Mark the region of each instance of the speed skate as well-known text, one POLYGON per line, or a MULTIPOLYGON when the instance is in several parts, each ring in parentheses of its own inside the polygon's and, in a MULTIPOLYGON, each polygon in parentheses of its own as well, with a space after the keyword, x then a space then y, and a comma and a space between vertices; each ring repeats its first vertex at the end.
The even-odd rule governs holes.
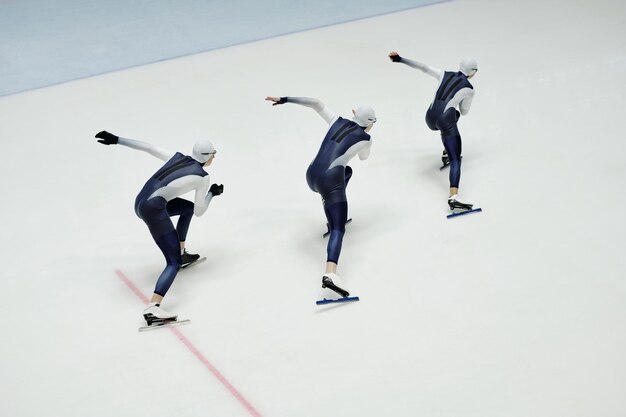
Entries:
POLYGON ((207 260, 207 258, 206 257, 202 257, 192 262, 188 263, 184 265, 180 268, 181 270, 186 269, 203 262, 207 260))
POLYGON ((350 297, 350 293, 344 288, 340 281, 338 276, 334 273, 327 273, 322 279, 322 288, 326 288, 334 292, 342 298, 337 298, 329 299, 325 298, 321 300, 316 301, 316 305, 321 305, 333 303, 341 303, 355 301, 359 301, 359 297, 350 297), (334 277, 335 281, 332 281, 334 277))
POLYGON ((448 205, 451 213, 447 215, 447 218, 451 218, 467 214, 474 213, 482 211, 482 208, 474 208, 473 204, 464 203, 456 199, 456 194, 448 198, 448 205))

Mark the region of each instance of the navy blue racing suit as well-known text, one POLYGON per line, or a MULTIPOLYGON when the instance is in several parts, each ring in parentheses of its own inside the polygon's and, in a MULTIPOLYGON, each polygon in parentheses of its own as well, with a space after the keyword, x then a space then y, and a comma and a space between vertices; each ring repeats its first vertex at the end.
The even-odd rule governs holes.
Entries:
POLYGON ((330 236, 327 248, 327 261, 337 263, 339 258, 347 219, 348 208, 346 194, 346 187, 352 175, 352 169, 339 163, 341 157, 345 155, 348 150, 360 142, 371 140, 370 135, 364 131, 363 127, 352 121, 339 117, 330 127, 315 158, 310 165, 306 174, 307 182, 311 190, 321 195, 330 231, 330 236))
POLYGON ((154 292, 159 295, 164 296, 173 282, 182 264, 180 241, 185 241, 194 210, 194 203, 178 197, 168 201, 160 196, 151 196, 158 190, 175 180, 190 175, 205 177, 208 173, 202 168, 202 164, 191 157, 176 153, 147 181, 135 200, 135 212, 147 225, 154 240, 162 252, 166 260, 166 267, 158 278, 154 292), (180 216, 175 229, 169 216, 180 216))

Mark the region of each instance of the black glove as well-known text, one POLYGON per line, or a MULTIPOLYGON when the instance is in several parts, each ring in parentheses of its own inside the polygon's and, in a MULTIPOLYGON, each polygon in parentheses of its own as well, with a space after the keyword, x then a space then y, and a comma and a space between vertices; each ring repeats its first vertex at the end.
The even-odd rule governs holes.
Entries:
POLYGON ((400 62, 401 60, 402 59, 400 55, 396 54, 397 55, 390 55, 389 57, 392 61, 393 62, 400 62))
POLYGON ((287 103, 288 99, 287 97, 280 97, 280 100, 272 104, 273 106, 277 105, 281 105, 282 104, 287 103))
POLYGON ((209 192, 213 194, 213 196, 217 196, 223 193, 224 188, 223 184, 217 185, 219 184, 212 184, 209 190, 209 192))
POLYGON ((118 142, 119 137, 113 134, 106 131, 101 131, 95 135, 95 137, 101 139, 97 141, 105 145, 117 144, 118 142))

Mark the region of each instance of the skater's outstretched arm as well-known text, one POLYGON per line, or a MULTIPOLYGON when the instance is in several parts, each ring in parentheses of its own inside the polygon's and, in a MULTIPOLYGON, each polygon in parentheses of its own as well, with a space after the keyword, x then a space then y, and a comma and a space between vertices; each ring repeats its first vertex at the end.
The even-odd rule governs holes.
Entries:
POLYGON ((146 142, 125 138, 123 138, 106 131, 101 131, 94 136, 99 139, 98 142, 106 145, 117 144, 123 145, 134 149, 146 152, 164 161, 168 160, 176 153, 171 151, 161 148, 146 142))
POLYGON ((411 67, 419 70, 431 76, 440 80, 444 76, 444 71, 434 67, 431 67, 425 64, 412 60, 402 57, 395 51, 391 51, 388 56, 392 62, 399 62, 411 67))
POLYGON ((272 101, 274 106, 286 103, 293 103, 312 108, 330 125, 338 119, 338 115, 337 115, 322 102, 316 98, 300 97, 283 97, 267 96, 265 100, 272 101))

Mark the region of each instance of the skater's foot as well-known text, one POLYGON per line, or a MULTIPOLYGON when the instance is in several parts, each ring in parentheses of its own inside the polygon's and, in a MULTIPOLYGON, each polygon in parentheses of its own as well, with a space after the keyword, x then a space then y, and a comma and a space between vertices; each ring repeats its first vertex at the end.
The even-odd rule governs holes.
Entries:
POLYGON ((448 202, 448 203, 450 210, 460 209, 461 210, 470 210, 473 208, 473 204, 469 204, 461 202, 462 201, 457 200, 457 196, 456 194, 454 195, 449 197, 448 202))
POLYGON ((338 275, 334 273, 326 273, 322 278, 322 288, 326 288, 333 291, 341 296, 345 298, 349 296, 349 292, 345 288, 338 275))
POLYGON ((450 161, 449 162, 449 157, 446 151, 443 151, 442 157, 441 159, 444 167, 448 165, 449 165, 450 161))
POLYGON ((185 250, 183 250, 182 257, 182 263, 181 268, 184 268, 197 261, 200 257, 200 255, 196 254, 190 254, 185 250))
POLYGON ((177 314, 170 313, 161 308, 159 304, 154 303, 150 303, 143 313, 144 318, 149 326, 155 323, 159 323, 171 321, 175 321, 177 318, 177 314))

